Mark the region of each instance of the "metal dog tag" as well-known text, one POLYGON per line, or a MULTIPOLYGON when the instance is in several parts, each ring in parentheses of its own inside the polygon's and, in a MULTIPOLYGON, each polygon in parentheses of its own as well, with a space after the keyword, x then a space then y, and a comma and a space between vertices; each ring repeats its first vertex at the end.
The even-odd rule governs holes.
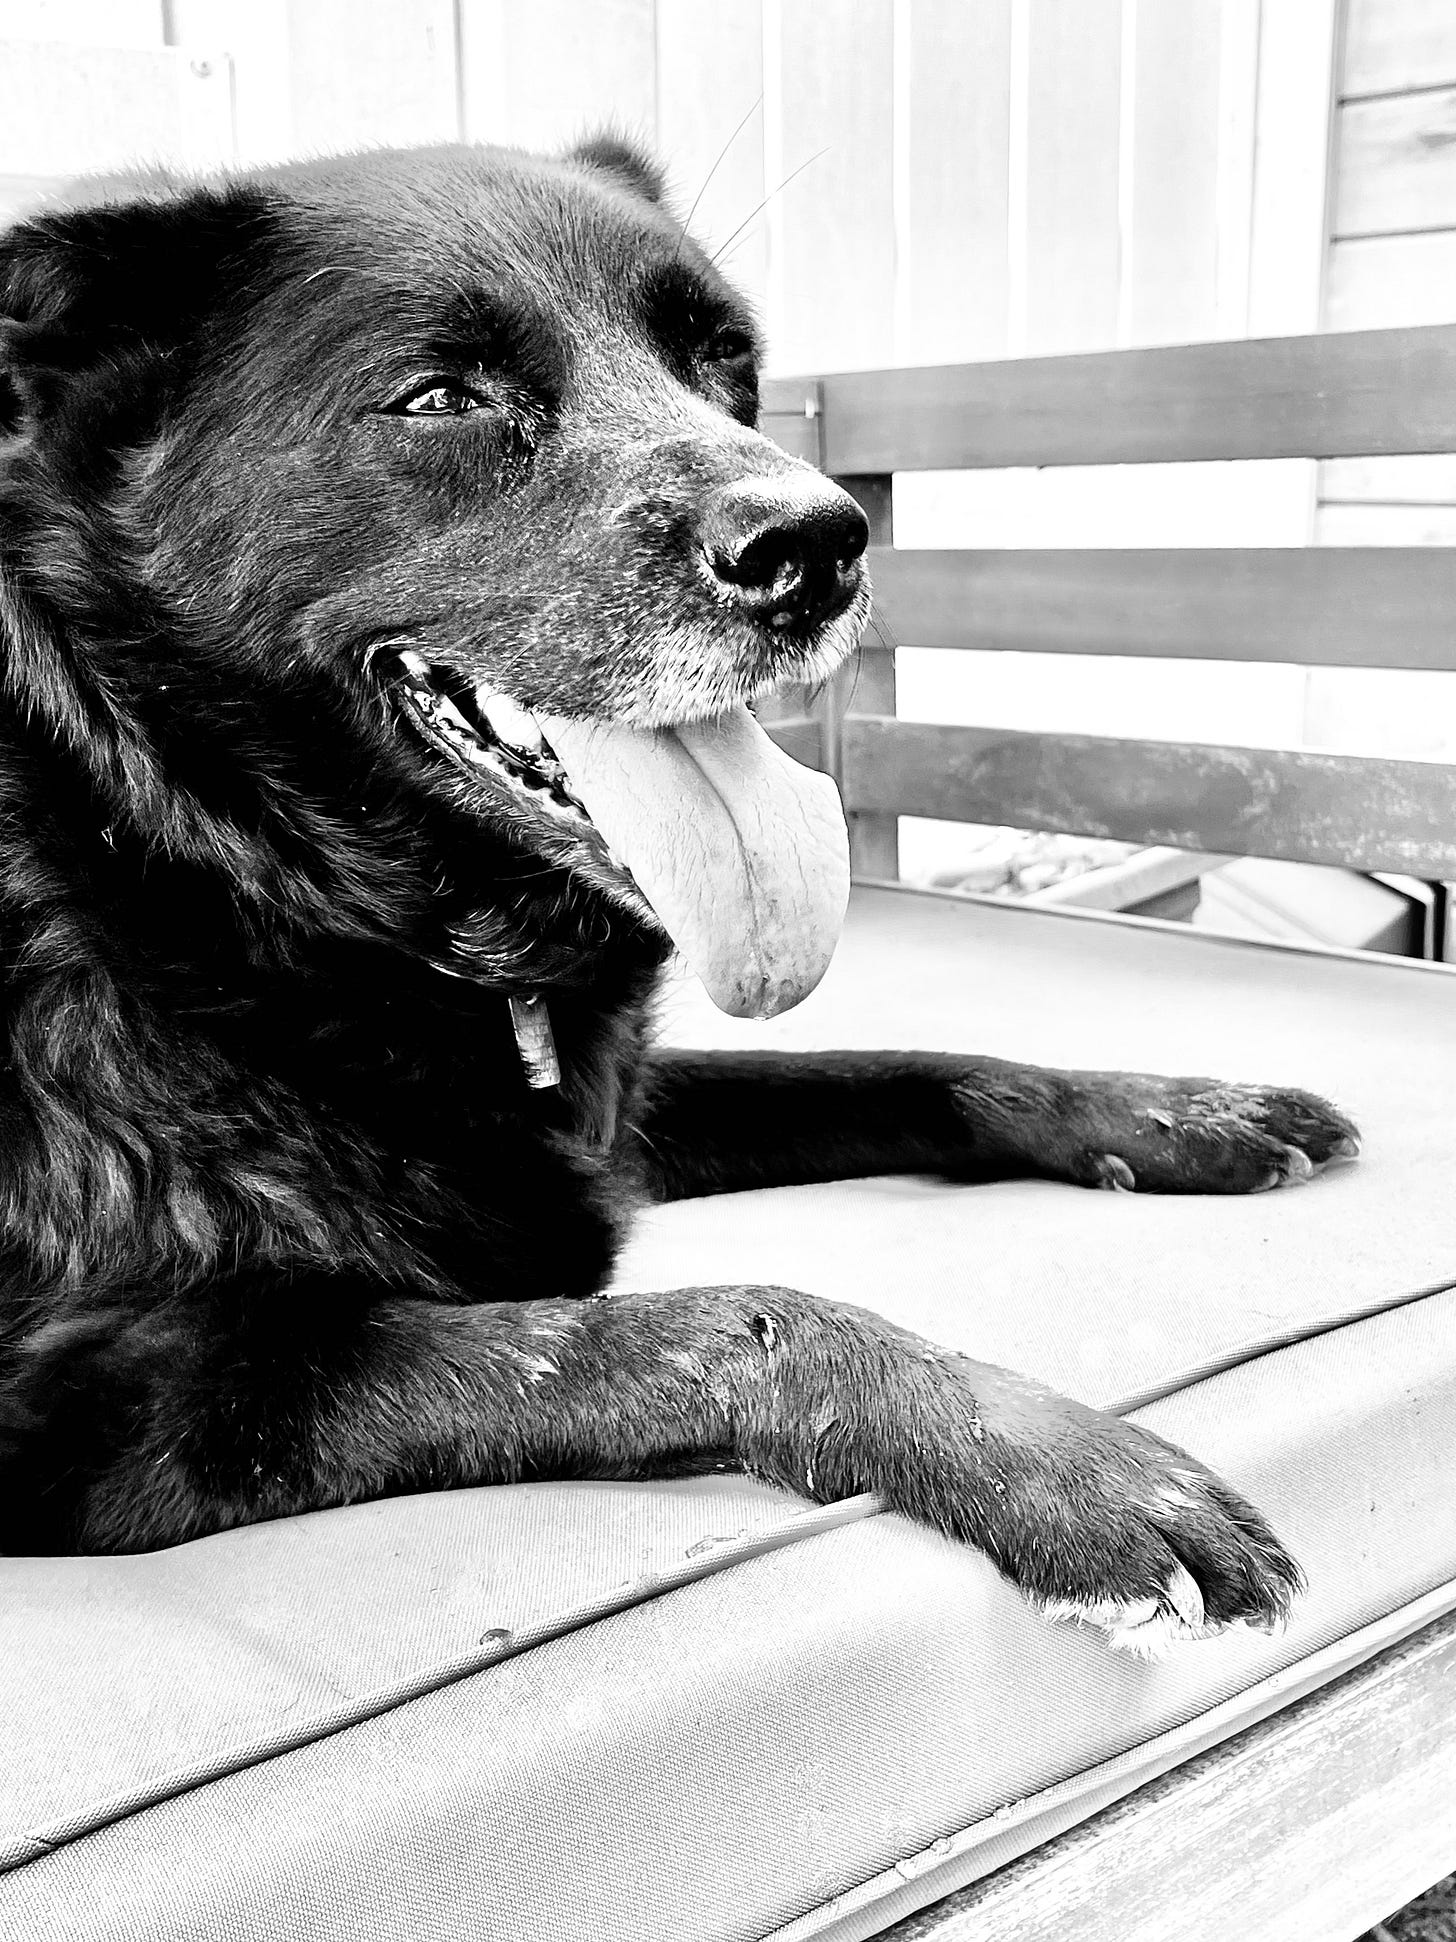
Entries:
POLYGON ((545 1089, 559 1085, 561 1073, 548 1010, 542 993, 535 992, 522 996, 511 996, 508 1000, 516 1043, 528 1086, 533 1089, 545 1089))

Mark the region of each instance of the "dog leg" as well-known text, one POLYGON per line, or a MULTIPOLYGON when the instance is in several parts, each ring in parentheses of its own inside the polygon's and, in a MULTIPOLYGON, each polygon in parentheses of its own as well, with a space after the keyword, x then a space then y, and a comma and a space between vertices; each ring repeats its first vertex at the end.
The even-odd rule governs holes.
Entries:
MULTIPOLYGON (((1041 1607, 1086 1618, 1139 1650, 1172 1634, 1278 1621, 1299 1583, 1298 1570, 1256 1511, 1190 1456, 1131 1423, 1099 1413, 1014 1374, 937 1347, 868 1312, 777 1287, 692 1289, 570 1301, 453 1306, 331 1289, 293 1286, 265 1319, 257 1299, 229 1338, 198 1331, 192 1311, 148 1318, 105 1350, 114 1380, 127 1347, 148 1375, 125 1414, 143 1430, 96 1472, 76 1506, 75 1544, 88 1549, 149 1549, 230 1525, 405 1491, 549 1477, 639 1478, 718 1461, 823 1502, 871 1490, 896 1509, 982 1551, 1041 1607), (209 1417, 196 1406, 226 1373, 228 1408, 209 1417)), ((85 1388, 94 1396, 102 1370, 91 1369, 85 1388)))
POLYGON ((661 1198, 890 1173, 931 1172, 968 1180, 1032 1173, 1098 1187, 1164 1192, 1244 1193, 1308 1178, 1319 1165, 1357 1152, 1356 1129, 1342 1113, 1308 1092, 1189 1078, 1056 1070, 955 1054, 872 1052, 813 1054, 656 1053, 651 1061, 647 1111, 639 1122, 645 1170, 661 1198))

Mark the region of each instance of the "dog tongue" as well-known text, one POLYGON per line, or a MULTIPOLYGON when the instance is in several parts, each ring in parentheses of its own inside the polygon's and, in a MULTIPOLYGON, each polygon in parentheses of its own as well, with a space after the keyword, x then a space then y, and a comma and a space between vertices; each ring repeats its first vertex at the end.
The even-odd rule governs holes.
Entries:
POLYGON ((708 720, 655 731, 542 716, 541 725, 571 778, 571 785, 615 855, 622 861, 720 1010, 737 1016, 770 1017, 797 1004, 817 985, 830 961, 843 921, 850 886, 846 827, 834 782, 788 758, 764 733, 744 706, 708 720))

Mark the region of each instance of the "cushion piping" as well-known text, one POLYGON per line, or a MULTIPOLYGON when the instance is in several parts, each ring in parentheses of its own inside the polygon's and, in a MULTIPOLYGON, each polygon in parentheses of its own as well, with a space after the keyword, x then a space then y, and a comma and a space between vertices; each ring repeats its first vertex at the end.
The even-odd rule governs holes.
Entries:
MULTIPOLYGON (((815 1506, 770 1529, 722 1546, 712 1553, 635 1580, 443 1668, 391 1686, 383 1692, 292 1731, 266 1736, 248 1746, 154 1784, 143 1797, 101 1805, 49 1829, 22 1832, 0 1847, 0 1874, 22 1867, 82 1837, 173 1798, 332 1735, 470 1677, 503 1660, 737 1564, 846 1525, 886 1513, 875 1495, 865 1493, 825 1506, 815 1506)), ((1266 1337, 1198 1365, 1164 1383, 1149 1386, 1106 1407, 1121 1416, 1197 1386, 1202 1381, 1292 1345, 1456 1289, 1456 1282, 1445 1283, 1369 1304, 1358 1310, 1266 1337)))
POLYGON ((882 1513, 878 1498, 862 1493, 829 1505, 810 1505, 787 1514, 784 1521, 663 1570, 649 1572, 461 1658, 448 1665, 396 1683, 289 1730, 269 1734, 151 1784, 144 1795, 103 1802, 43 1829, 19 1830, 0 1842, 0 1875, 29 1864, 83 1836, 227 1776, 328 1737, 466 1679, 523 1652, 737 1564, 882 1513))

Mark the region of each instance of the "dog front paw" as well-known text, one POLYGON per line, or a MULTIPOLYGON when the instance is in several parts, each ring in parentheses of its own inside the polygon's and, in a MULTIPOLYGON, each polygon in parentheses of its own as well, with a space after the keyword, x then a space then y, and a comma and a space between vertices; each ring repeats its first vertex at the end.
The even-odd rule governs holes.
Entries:
POLYGON ((1360 1151, 1356 1126, 1333 1105, 1307 1091, 1203 1079, 1108 1073, 1063 1075, 1055 1117, 1046 1128, 1045 1169, 1077 1182, 1120 1191, 1244 1194, 1302 1182, 1331 1161, 1353 1157, 1360 1151))
POLYGON ((1113 1646, 1147 1658, 1157 1658, 1181 1638, 1208 1638, 1236 1625, 1269 1632, 1283 1624, 1304 1581, 1299 1567, 1254 1507, 1186 1452, 1134 1424, 1088 1412, 1089 1422, 1079 1427, 1079 1478, 1090 1499, 1073 1543, 1052 1550, 1052 1576, 1063 1580, 1062 1588, 1042 1583, 1026 1587, 1047 1617, 1082 1621, 1103 1631, 1113 1646))
MULTIPOLYGON (((940 1411, 945 1438, 900 1472, 897 1506, 986 1551, 1001 1571, 1051 1618, 1080 1620, 1101 1629, 1115 1647, 1153 1658, 1179 1638, 1206 1638, 1237 1624, 1270 1631, 1284 1621, 1304 1581, 1299 1568, 1258 1511, 1190 1454, 1132 1422, 1096 1411, 1004 1372, 967 1364, 976 1402, 956 1425, 940 1411)), ((956 1356, 944 1358, 954 1383, 956 1356)))

